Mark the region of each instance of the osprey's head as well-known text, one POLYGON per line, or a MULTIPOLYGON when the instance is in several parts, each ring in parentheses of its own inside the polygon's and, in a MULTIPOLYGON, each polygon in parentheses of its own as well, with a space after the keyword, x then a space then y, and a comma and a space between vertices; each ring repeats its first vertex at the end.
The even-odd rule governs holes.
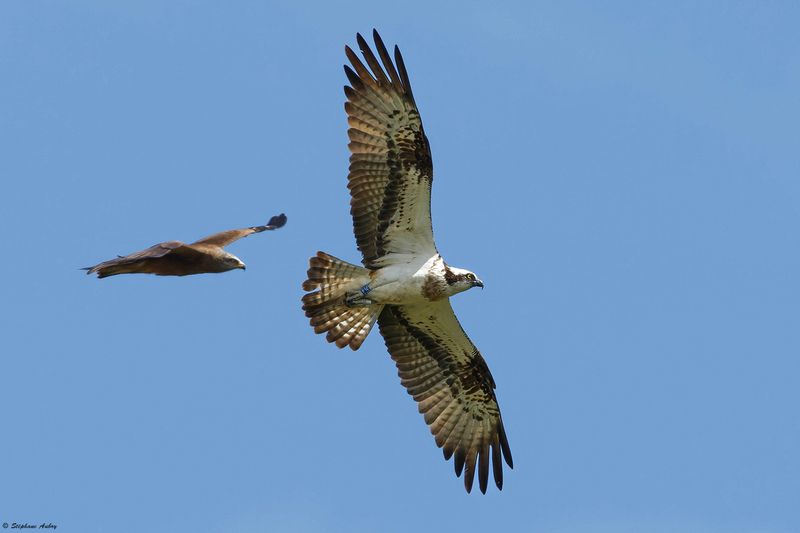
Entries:
POLYGON ((247 265, 237 257, 232 254, 225 252, 225 256, 222 256, 222 261, 225 266, 227 270, 240 269, 245 270, 247 265))
POLYGON ((483 283, 473 272, 463 269, 447 266, 446 265, 445 274, 445 279, 448 285, 448 290, 450 296, 467 290, 473 287, 484 287, 483 283))

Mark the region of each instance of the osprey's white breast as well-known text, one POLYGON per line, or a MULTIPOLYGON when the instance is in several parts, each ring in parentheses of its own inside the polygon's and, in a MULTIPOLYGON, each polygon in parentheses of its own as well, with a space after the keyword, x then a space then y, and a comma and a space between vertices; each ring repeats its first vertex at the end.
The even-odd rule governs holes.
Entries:
POLYGON ((370 284, 371 290, 368 297, 375 303, 400 305, 432 301, 442 298, 447 284, 444 278, 444 260, 437 254, 424 261, 419 261, 397 262, 386 266, 372 273, 373 278, 370 284))

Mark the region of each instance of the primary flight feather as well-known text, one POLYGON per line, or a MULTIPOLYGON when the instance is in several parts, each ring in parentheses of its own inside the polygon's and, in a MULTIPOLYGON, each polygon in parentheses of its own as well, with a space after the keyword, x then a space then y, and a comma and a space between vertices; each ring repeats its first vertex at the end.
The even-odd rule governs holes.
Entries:
POLYGON ((471 491, 476 471, 482 493, 487 489, 490 465, 497 488, 503 488, 502 460, 514 467, 495 392, 495 383, 483 357, 462 329, 449 302, 449 297, 484 283, 472 272, 447 265, 434 244, 430 210, 430 197, 433 172, 430 149, 401 54, 395 46, 393 60, 376 30, 372 32, 377 56, 359 33, 356 39, 364 61, 348 46, 344 49, 351 66, 344 66, 350 85, 345 87, 350 157, 349 185, 354 232, 364 267, 354 265, 319 251, 311 260, 303 290, 311 291, 303 297, 303 308, 316 333, 326 333, 327 341, 358 350, 376 321, 389 352, 395 362, 403 385, 415 400, 446 460, 453 457, 457 476, 463 473, 466 490, 471 491))

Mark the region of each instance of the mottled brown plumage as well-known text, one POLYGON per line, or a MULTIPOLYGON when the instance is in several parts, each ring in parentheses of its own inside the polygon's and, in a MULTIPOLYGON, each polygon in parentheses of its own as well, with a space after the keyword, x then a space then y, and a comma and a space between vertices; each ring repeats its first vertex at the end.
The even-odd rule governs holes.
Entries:
POLYGON ((224 231, 209 236, 188 245, 179 241, 170 241, 154 245, 144 250, 103 262, 91 267, 86 267, 87 274, 96 273, 98 278, 102 278, 120 274, 145 273, 166 276, 181 276, 205 273, 219 273, 239 268, 245 269, 244 263, 235 256, 225 251, 223 247, 249 235, 282 227, 286 222, 286 215, 273 216, 266 225, 224 231))
POLYGON ((459 477, 464 469, 466 490, 471 491, 477 462, 480 490, 485 493, 488 482, 490 448, 496 487, 502 488, 503 480, 501 454, 510 467, 514 465, 494 391, 494 380, 482 356, 466 335, 457 320, 447 298, 431 304, 395 306, 386 306, 379 318, 380 330, 389 351, 396 364, 402 384, 417 402, 422 413, 446 459, 455 455, 454 464, 456 473, 459 477))
POLYGON ((379 35, 373 31, 376 47, 388 75, 383 70, 369 46, 360 34, 356 37, 359 47, 375 77, 368 70, 348 46, 344 49, 355 71, 348 66, 344 67, 352 87, 345 87, 350 142, 348 146, 351 152, 348 184, 351 194, 351 212, 358 249, 362 252, 362 263, 368 268, 380 267, 380 261, 387 253, 408 247, 408 240, 414 240, 414 251, 423 248, 435 251, 430 214, 430 194, 433 175, 431 153, 399 49, 395 47, 394 54, 400 73, 395 67, 379 35))
POLYGON ((484 284, 470 271, 447 266, 435 247, 430 212, 430 199, 433 171, 430 149, 399 48, 394 48, 394 62, 377 32, 373 32, 377 56, 359 34, 357 40, 364 62, 347 46, 344 51, 352 66, 344 66, 350 85, 345 87, 350 159, 349 185, 354 232, 364 267, 353 265, 322 252, 311 258, 304 290, 311 291, 303 297, 303 308, 315 331, 340 347, 360 348, 376 320, 404 387, 415 400, 446 459, 453 457, 457 476, 464 473, 464 484, 469 493, 477 471, 480 491, 487 491, 490 465, 497 488, 503 485, 502 461, 514 467, 494 389, 496 384, 481 354, 463 331, 449 303, 449 296, 484 284))

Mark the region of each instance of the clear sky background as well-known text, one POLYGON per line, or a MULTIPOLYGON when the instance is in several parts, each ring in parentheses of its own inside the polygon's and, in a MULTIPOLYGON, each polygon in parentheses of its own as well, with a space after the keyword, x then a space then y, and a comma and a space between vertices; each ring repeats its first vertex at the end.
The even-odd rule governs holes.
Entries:
POLYGON ((0 522, 57 523, 59 532, 289 532, 530 531, 553 533, 787 533, 800 531, 800 281, 800 6, 795 2, 509 2, 205 2, 4 0, 0 5, 0 194, 3 232, 0 368, 0 522), (449 263, 476 271, 487 285, 454 298, 457 315, 493 371, 516 467, 506 472, 505 489, 467 495, 402 386, 377 330, 358 352, 340 351, 312 332, 299 306, 308 257, 320 249, 357 263, 348 202, 343 46, 375 27, 404 54, 434 155, 433 220, 439 248, 449 263), (248 264, 247 272, 177 278, 130 276, 96 280, 77 269, 172 238, 189 241, 220 230, 259 224, 281 211, 289 216, 285 229, 241 240, 230 248, 248 264))

